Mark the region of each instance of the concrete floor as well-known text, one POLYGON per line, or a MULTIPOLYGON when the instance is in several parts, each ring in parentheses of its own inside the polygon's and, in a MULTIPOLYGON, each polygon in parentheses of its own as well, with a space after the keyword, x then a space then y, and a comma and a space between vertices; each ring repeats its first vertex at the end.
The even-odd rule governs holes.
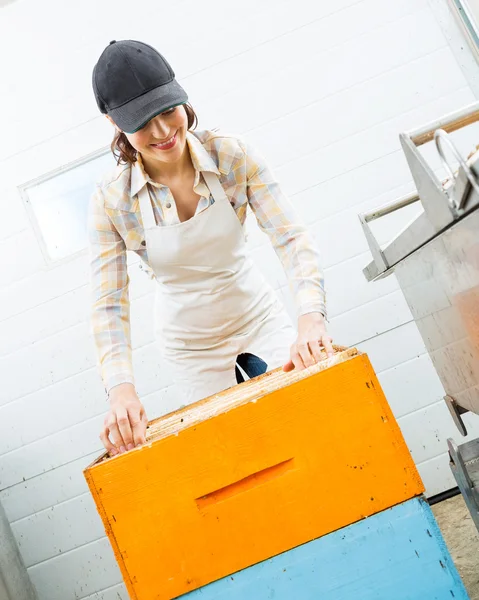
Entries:
POLYGON ((479 536, 462 497, 458 496, 434 505, 432 509, 449 550, 470 597, 470 600, 479 600, 479 536))

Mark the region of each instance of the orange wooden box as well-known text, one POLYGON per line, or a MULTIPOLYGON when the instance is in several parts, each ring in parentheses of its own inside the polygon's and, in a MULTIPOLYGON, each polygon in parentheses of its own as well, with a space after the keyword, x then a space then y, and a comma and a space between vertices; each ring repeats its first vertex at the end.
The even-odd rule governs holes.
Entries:
POLYGON ((113 458, 102 457, 84 471, 114 551, 131 598, 135 600, 171 599, 357 521, 422 493, 423 485, 367 356, 353 349, 339 353, 305 372, 285 374, 278 370, 151 422, 147 446, 113 458))

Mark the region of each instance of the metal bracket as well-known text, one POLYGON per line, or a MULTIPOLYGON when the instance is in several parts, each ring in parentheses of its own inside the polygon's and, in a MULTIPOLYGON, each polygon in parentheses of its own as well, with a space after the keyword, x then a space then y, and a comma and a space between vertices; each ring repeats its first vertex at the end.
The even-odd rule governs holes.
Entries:
POLYGON ((388 270, 390 266, 381 248, 379 243, 371 230, 369 223, 373 221, 410 205, 420 200, 418 194, 412 193, 393 202, 373 210, 367 213, 363 213, 359 214, 359 218, 362 228, 370 249, 378 273, 382 273, 388 270))
POLYGON ((446 405, 448 408, 455 424, 458 429, 463 436, 467 436, 467 430, 464 422, 461 417, 462 414, 469 412, 469 411, 458 404, 452 396, 446 395, 444 398, 446 405))
POLYGON ((359 219, 365 236, 368 243, 373 260, 380 274, 388 269, 388 265, 380 246, 371 230, 367 217, 370 216, 367 214, 360 214, 359 219))
POLYGON ((479 201, 479 151, 474 154, 471 160, 464 160, 448 136, 448 132, 453 132, 479 120, 479 101, 457 111, 444 116, 416 130, 400 134, 399 138, 412 175, 416 185, 417 191, 390 204, 367 213, 360 214, 359 218, 374 261, 362 270, 369 281, 388 275, 399 261, 426 243, 450 225, 479 201), (401 208, 419 200, 424 211, 382 249, 371 230, 369 222, 401 208), (418 147, 435 139, 439 154, 450 177, 450 181, 443 184, 437 177, 420 152, 418 147), (443 144, 447 144, 459 162, 459 170, 455 176, 445 158, 443 144))
POLYGON ((457 111, 450 113, 415 130, 400 135, 400 140, 425 211, 430 221, 435 227, 439 231, 450 223, 451 216, 461 216, 471 188, 465 185, 465 178, 478 194, 479 188, 475 174, 457 150, 447 134, 479 121, 479 102, 475 102, 457 111), (434 139, 436 143, 437 149, 451 180, 451 184, 447 192, 419 151, 418 147, 434 139), (444 155, 443 143, 447 144, 460 165, 457 179, 452 171, 444 155))
POLYGON ((479 482, 479 438, 458 446, 453 439, 448 439, 448 444, 450 460, 450 467, 463 497, 469 510, 476 527, 479 532, 479 492, 478 488, 479 482))
POLYGON ((409 135, 402 133, 399 137, 406 158, 425 212, 429 220, 438 232, 451 222, 451 208, 449 198, 444 190, 441 182, 427 163, 409 135))

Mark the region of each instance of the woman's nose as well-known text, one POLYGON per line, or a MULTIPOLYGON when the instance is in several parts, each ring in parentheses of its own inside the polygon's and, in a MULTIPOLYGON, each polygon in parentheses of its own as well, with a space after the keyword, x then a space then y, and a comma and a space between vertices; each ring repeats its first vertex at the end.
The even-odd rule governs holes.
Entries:
POLYGON ((169 128, 160 116, 159 116, 151 120, 151 132, 154 137, 160 141, 164 141, 167 137, 169 132, 169 128))

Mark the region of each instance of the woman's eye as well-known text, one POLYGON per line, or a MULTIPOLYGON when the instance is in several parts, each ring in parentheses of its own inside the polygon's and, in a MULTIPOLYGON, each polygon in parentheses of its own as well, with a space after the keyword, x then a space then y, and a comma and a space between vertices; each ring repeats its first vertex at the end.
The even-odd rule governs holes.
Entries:
POLYGON ((175 113, 176 107, 174 107, 162 113, 162 115, 166 115, 167 116, 173 113, 174 111, 175 113))

